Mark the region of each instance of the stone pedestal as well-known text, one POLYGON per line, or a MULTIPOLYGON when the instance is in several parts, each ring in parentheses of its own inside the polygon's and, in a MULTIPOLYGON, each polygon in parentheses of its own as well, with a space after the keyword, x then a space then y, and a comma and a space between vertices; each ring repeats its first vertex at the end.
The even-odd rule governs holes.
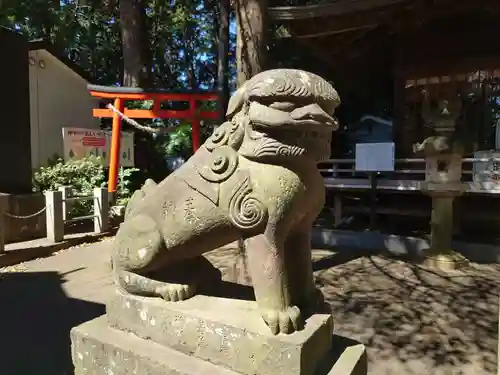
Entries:
POLYGON ((75 366, 75 375, 131 375, 208 374, 287 375, 366 374, 366 359, 363 345, 332 345, 333 318, 326 314, 316 314, 308 318, 304 329, 291 335, 272 335, 258 313, 255 302, 198 295, 183 302, 169 303, 159 299, 136 297, 117 290, 107 306, 107 315, 98 318, 74 328, 71 333, 73 362, 75 366))
POLYGON ((469 264, 468 260, 463 256, 452 249, 454 217, 453 208, 454 198, 462 194, 462 183, 455 184, 437 183, 425 183, 423 189, 423 191, 432 198, 431 231, 431 247, 425 252, 424 257, 423 264, 427 266, 444 270, 452 270, 462 268, 469 264))

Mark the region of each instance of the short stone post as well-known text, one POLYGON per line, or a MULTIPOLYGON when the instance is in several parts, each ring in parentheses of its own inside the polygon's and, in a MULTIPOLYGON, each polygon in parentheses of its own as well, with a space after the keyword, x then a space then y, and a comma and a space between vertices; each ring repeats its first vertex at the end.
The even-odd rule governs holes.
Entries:
POLYGON ((9 199, 9 195, 7 194, 0 193, 0 253, 4 253, 5 251, 6 226, 6 222, 5 213, 7 212, 8 208, 9 199))
POLYGON ((62 194, 62 201, 63 199, 62 205, 63 215, 63 219, 65 222, 68 218, 69 219, 72 206, 71 202, 67 201, 67 199, 72 197, 73 192, 72 191, 72 186, 63 186, 58 189, 62 194))
POLYGON ((109 197, 108 192, 106 188, 94 188, 94 231, 97 233, 101 233, 105 232, 108 228, 109 208, 109 197))
POLYGON ((45 191, 46 209, 46 216, 47 238, 54 242, 61 242, 64 238, 64 228, 62 191, 45 191))

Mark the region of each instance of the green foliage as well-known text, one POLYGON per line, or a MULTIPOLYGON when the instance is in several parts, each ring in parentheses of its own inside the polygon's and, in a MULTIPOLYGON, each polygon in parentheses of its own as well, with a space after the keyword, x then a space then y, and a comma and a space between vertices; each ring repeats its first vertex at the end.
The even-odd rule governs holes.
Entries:
POLYGON ((56 190, 62 186, 73 185, 75 193, 88 195, 96 187, 101 187, 105 186, 105 170, 102 162, 100 158, 94 156, 78 160, 73 160, 65 162, 63 159, 59 158, 47 166, 43 167, 34 173, 33 180, 34 186, 37 191, 56 190))
POLYGON ((133 189, 133 182, 132 178, 134 173, 139 170, 135 168, 125 168, 121 167, 119 171, 118 178, 118 182, 117 189, 118 195, 116 204, 126 206, 132 194, 135 189, 133 189))
MULTIPOLYGON (((181 125, 176 128, 176 130, 170 133, 163 139, 158 141, 157 144, 158 151, 166 157, 181 157, 187 160, 193 154, 192 135, 191 123, 181 123, 181 125)), ((201 121, 200 134, 202 144, 211 134, 216 124, 214 121, 201 121)))
POLYGON ((191 139, 192 135, 191 126, 187 124, 181 124, 174 132, 170 133, 168 141, 165 146, 165 156, 178 156, 182 157, 187 158, 192 154, 192 141, 191 139))
MULTIPOLYGON (((59 158, 52 164, 41 168, 33 174, 33 183, 34 191, 56 190, 60 187, 65 186, 72 186, 74 195, 88 196, 93 194, 94 187, 106 187, 106 171, 101 158, 93 156, 79 160, 72 160, 66 162, 59 158)), ((132 168, 125 169, 120 167, 117 193, 117 197, 119 204, 126 204, 127 200, 131 194, 131 178, 133 174, 138 169, 132 168)), ((72 214, 77 216, 91 214, 93 202, 89 200, 87 201, 78 201, 73 204, 72 210, 72 214)))
POLYGON ((104 7, 101 1, 86 1, 87 5, 82 5, 81 1, 65 0, 39 0, 21 1, 8 0, 0 2, 0 25, 17 29, 30 40, 37 39, 44 39, 54 44, 72 60, 86 70, 93 79, 94 83, 109 85, 115 84, 120 81, 122 68, 120 28, 116 20, 118 9, 104 7))
MULTIPOLYGON (((53 43, 60 52, 84 69, 91 77, 91 84, 116 85, 122 83, 123 63, 119 2, 110 0, 32 0, 28 1, 0 0, 0 25, 18 30, 30 40, 41 38, 53 43)), ((152 83, 159 88, 175 90, 200 89, 213 90, 217 71, 216 66, 218 30, 218 0, 187 0, 183 1, 159 0, 144 0, 142 4, 146 10, 149 45, 145 47, 150 51, 152 83)), ((143 132, 136 132, 136 153, 141 172, 134 175, 134 179, 151 177, 157 180, 166 176, 164 156, 176 156, 189 157, 192 152, 189 125, 184 125, 173 133, 165 136, 155 137, 143 132)), ((177 126, 177 120, 157 120, 143 124, 155 127, 177 126)), ((235 35, 231 27, 230 67, 234 73, 235 67, 234 63, 235 35)), ((151 102, 126 103, 129 108, 151 108, 151 102)), ((211 130, 209 121, 202 124, 202 141, 211 130)), ((234 74, 229 74, 232 88, 235 86, 234 74)), ((110 119, 102 119, 102 126, 110 125, 110 119)), ((130 126, 124 123, 124 130, 129 130, 130 126)), ((179 111, 184 108, 171 108, 179 111)))
MULTIPOLYGON (((23 1, 5 0, 0 2, 0 25, 17 29, 31 40, 42 38, 53 43, 72 60, 88 72, 95 84, 114 85, 121 82, 123 71, 123 59, 121 51, 121 39, 119 3, 106 1, 92 0, 79 1, 71 0, 37 0, 23 1)), ((212 0, 187 0, 182 2, 165 0, 144 0, 144 5, 148 19, 149 49, 152 59, 152 78, 155 86, 169 89, 206 88, 213 87, 216 70, 215 66, 217 31, 217 2, 212 0)))

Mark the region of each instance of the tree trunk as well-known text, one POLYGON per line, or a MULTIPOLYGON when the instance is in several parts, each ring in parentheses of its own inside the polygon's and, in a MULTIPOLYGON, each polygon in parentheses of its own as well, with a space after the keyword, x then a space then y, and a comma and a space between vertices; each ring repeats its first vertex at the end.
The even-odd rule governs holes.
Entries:
POLYGON ((188 26, 184 33, 184 62, 186 71, 187 79, 188 86, 190 90, 196 90, 198 87, 198 80, 197 78, 194 64, 195 64, 194 48, 191 46, 193 45, 192 41, 195 36, 194 35, 192 27, 188 26))
POLYGON ((237 67, 237 83, 239 87, 248 79, 267 68, 268 52, 268 35, 269 31, 268 12, 268 0, 234 0, 237 22, 237 45, 236 49, 237 67))
POLYGON ((152 87, 151 76, 151 63, 147 25, 147 18, 143 4, 141 0, 120 0, 120 19, 122 38, 122 48, 124 65, 123 82, 123 86, 136 87, 152 87))
POLYGON ((229 72, 228 63, 229 41, 229 0, 219 0, 219 21, 217 61, 217 90, 219 94, 218 109, 221 122, 225 119, 225 115, 229 99, 229 82, 228 78, 229 72))

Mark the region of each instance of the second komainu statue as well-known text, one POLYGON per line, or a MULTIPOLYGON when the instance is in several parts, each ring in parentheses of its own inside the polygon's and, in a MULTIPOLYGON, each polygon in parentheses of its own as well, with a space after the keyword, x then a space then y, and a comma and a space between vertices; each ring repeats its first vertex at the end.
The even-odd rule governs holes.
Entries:
POLYGON ((227 121, 220 125, 200 148, 184 165, 158 184, 150 180, 132 198, 127 209, 125 220, 117 233, 112 256, 115 279, 119 287, 132 294, 143 296, 160 297, 167 301, 181 301, 195 294, 200 271, 188 272, 204 261, 202 254, 242 238, 244 239, 256 300, 263 319, 274 334, 295 332, 303 326, 303 314, 323 303, 322 293, 316 289, 313 278, 310 242, 312 224, 324 205, 324 184, 316 164, 330 155, 331 134, 338 126, 333 114, 340 102, 338 94, 329 83, 317 75, 299 70, 279 69, 262 72, 248 81, 232 96, 227 113, 227 121))

